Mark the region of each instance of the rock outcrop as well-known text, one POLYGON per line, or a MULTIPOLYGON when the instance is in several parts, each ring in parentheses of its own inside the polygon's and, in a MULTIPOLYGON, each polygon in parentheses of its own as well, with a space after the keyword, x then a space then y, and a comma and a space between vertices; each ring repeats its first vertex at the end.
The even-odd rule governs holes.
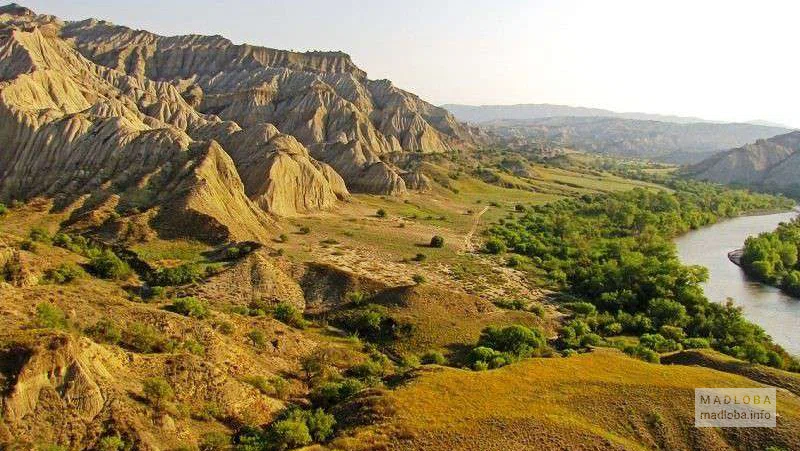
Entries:
POLYGON ((685 172, 694 178, 713 181, 721 183, 757 186, 782 190, 794 190, 800 185, 800 131, 790 133, 777 136, 717 154, 696 165, 687 168, 685 172))
POLYGON ((236 45, 223 37, 191 35, 167 37, 95 20, 67 23, 59 32, 65 38, 70 40, 82 54, 98 64, 124 72, 138 79, 149 79, 172 83, 200 111, 239 123, 245 129, 265 122, 273 124, 283 133, 291 135, 310 150, 312 156, 329 164, 342 176, 351 190, 389 194, 402 193, 407 189, 397 168, 382 161, 388 153, 406 151, 439 152, 471 144, 475 137, 473 131, 459 123, 445 110, 434 106, 394 86, 387 80, 369 81, 365 72, 354 65, 349 56, 340 52, 313 52, 299 53, 246 45, 236 45))

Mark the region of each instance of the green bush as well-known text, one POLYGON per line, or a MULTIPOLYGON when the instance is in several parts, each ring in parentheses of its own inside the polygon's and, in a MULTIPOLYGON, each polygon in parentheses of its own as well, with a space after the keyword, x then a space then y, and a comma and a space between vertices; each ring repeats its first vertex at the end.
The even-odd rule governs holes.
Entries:
POLYGON ((378 209, 376 212, 376 216, 380 218, 386 218, 387 216, 387 212, 383 209, 378 209))
POLYGON ((118 344, 122 338, 122 334, 119 328, 114 323, 105 318, 98 321, 92 326, 88 327, 85 332, 88 335, 97 342, 111 344, 118 344))
POLYGON ((478 341, 478 346, 486 347, 518 357, 527 357, 535 354, 539 354, 547 345, 546 340, 541 330, 534 328, 530 328, 520 325, 512 325, 502 328, 491 326, 484 329, 483 330, 478 341))
POLYGON ((702 338, 690 337, 692 338, 687 338, 682 341, 683 347, 686 349, 696 349, 709 348, 710 344, 708 339, 702 338))
POLYGON ((302 419, 288 418, 283 420, 277 421, 270 426, 269 433, 270 440, 275 447, 280 450, 292 449, 308 445, 312 443, 312 439, 307 423, 302 419))
POLYGON ((310 233, 311 232, 311 228, 307 226, 303 226, 299 228, 299 233, 305 235, 310 233))
POLYGON ((421 262, 425 261, 427 259, 427 255, 423 253, 417 253, 412 259, 412 261, 421 262))
POLYGON ((430 243, 430 247, 437 248, 443 248, 444 246, 444 239, 441 235, 436 235, 431 238, 430 243))
POLYGON ((159 410, 165 407, 166 403, 173 399, 174 395, 172 387, 166 379, 159 377, 154 377, 143 380, 142 387, 144 397, 154 409, 159 410))
POLYGON ((65 313, 55 305, 48 302, 44 302, 37 304, 36 309, 35 326, 39 328, 45 328, 62 329, 66 328, 68 324, 65 313))
POLYGON ((677 351, 682 349, 682 345, 673 339, 668 339, 659 334, 643 334, 640 338, 640 346, 653 350, 659 353, 677 351))
POLYGON ((253 375, 251 376, 245 376, 242 381, 252 386, 258 390, 263 394, 270 395, 274 393, 274 389, 265 376, 257 375, 253 375))
POLYGON ((106 249, 90 259, 88 265, 90 272, 99 277, 105 279, 115 279, 119 280, 126 279, 131 273, 130 267, 115 254, 110 250, 106 249))
POLYGON ((175 286, 184 285, 195 282, 202 277, 200 266, 192 264, 185 264, 175 267, 157 269, 147 276, 148 282, 154 286, 175 286))
POLYGON ((419 274, 415 274, 412 276, 412 280, 415 284, 419 285, 424 284, 427 280, 423 275, 419 274))
POLYGON ((657 352, 651 349, 641 346, 627 346, 622 350, 627 354, 639 359, 652 363, 660 363, 660 358, 657 352))
POLYGON ((248 332, 246 336, 256 348, 263 349, 266 347, 267 341, 265 334, 260 330, 255 329, 248 332))
POLYGON ((123 331, 121 344, 126 347, 136 352, 145 353, 159 352, 163 350, 165 345, 165 340, 159 331, 149 325, 133 321, 127 329, 123 331))
POLYGON ((199 451, 225 451, 229 449, 230 443, 230 438, 227 434, 217 431, 204 433, 201 437, 199 447, 199 451))
POLYGON ((44 276, 45 280, 58 284, 66 284, 80 277, 82 271, 77 266, 67 263, 63 263, 54 268, 50 268, 45 271, 44 276))
POLYGON ((487 240, 484 244, 483 248, 485 253, 497 255, 505 253, 507 250, 505 243, 501 239, 493 237, 487 240))
POLYGON ((578 315, 589 316, 594 315, 598 312, 596 308, 593 304, 586 302, 572 302, 565 305, 576 314, 578 315))
POLYGON ((315 404, 327 408, 332 407, 350 398, 365 388, 365 385, 359 380, 352 378, 346 378, 340 381, 331 381, 325 382, 316 387, 312 393, 311 397, 315 404))
POLYGON ((429 351, 423 355, 420 361, 424 364, 428 364, 445 365, 447 361, 443 354, 437 351, 429 351))
POLYGON ((50 242, 50 237, 48 232, 43 228, 39 227, 35 227, 30 230, 29 235, 30 241, 46 243, 50 242))
POLYGON ((0 203, 0 216, 1 216, 5 215, 8 211, 7 205, 0 203))
POLYGON ((362 306, 366 304, 368 300, 368 296, 364 293, 360 291, 353 291, 355 292, 350 292, 346 294, 346 298, 355 306, 362 306))
POLYGON ((203 301, 194 297, 182 297, 174 300, 172 304, 167 308, 171 311, 182 315, 200 319, 208 318, 209 310, 207 304, 203 301))
POLYGON ((126 444, 119 435, 115 435, 103 437, 100 441, 97 446, 97 451, 121 451, 125 449, 126 444))
POLYGON ((299 328, 304 328, 307 326, 307 322, 303 318, 302 313, 295 307, 291 304, 286 302, 280 302, 274 307, 273 312, 274 318, 288 325, 299 328))

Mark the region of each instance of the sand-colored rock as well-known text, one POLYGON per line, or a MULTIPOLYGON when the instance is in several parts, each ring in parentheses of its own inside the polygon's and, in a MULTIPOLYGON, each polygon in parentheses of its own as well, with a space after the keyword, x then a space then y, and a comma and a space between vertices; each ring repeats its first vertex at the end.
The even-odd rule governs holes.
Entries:
POLYGON ((80 52, 96 63, 122 71, 137 78, 169 82, 183 91, 184 96, 201 111, 236 122, 246 129, 266 122, 274 124, 281 132, 292 135, 310 150, 312 156, 329 164, 342 176, 351 190, 395 194, 406 190, 397 169, 388 164, 377 166, 383 155, 404 150, 436 152, 471 144, 475 138, 474 132, 456 121, 446 110, 434 106, 394 86, 387 80, 372 81, 367 79, 366 73, 354 65, 348 55, 340 52, 314 52, 298 53, 245 45, 236 45, 223 37, 191 35, 167 37, 95 20, 67 23, 60 31, 62 36, 73 41, 80 52))

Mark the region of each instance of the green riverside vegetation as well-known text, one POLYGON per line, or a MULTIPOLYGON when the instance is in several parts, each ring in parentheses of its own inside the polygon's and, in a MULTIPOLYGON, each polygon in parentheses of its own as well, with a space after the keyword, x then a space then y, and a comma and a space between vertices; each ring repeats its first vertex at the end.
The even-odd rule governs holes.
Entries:
POLYGON ((787 223, 781 223, 775 231, 763 233, 756 237, 750 237, 745 242, 741 259, 741 265, 745 272, 763 282, 777 286, 792 296, 800 297, 800 265, 798 261, 798 250, 800 246, 800 219, 795 219, 787 223))
POLYGON ((599 335, 642 335, 641 344, 625 351, 648 360, 656 360, 648 350, 659 352, 679 349, 685 344, 696 347, 705 342, 721 352, 751 361, 800 372, 800 364, 774 343, 762 329, 746 320, 740 310, 731 304, 724 305, 712 303, 704 296, 700 284, 708 277, 706 268, 681 265, 671 239, 682 233, 747 212, 790 208, 793 204, 789 199, 727 189, 704 183, 673 180, 666 184, 673 191, 636 189, 607 195, 587 195, 534 207, 516 218, 502 220, 488 230, 487 253, 501 253, 504 247, 527 260, 519 267, 538 276, 573 300, 593 304, 598 312, 581 311, 592 318, 567 325, 562 341, 569 347, 592 345, 599 341, 599 335))

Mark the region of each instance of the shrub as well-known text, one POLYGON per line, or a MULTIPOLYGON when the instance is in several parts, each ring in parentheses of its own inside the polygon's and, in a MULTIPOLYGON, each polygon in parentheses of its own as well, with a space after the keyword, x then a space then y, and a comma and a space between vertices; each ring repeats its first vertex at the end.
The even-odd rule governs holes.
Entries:
POLYGON ((87 328, 85 333, 98 342, 112 344, 116 344, 120 342, 122 335, 120 329, 109 320, 104 318, 96 322, 94 325, 87 328))
POLYGON ((209 311, 207 304, 198 298, 192 297, 182 297, 174 300, 172 304, 168 306, 168 310, 186 316, 201 319, 208 317, 209 311))
POLYGON ((286 302, 280 302, 274 307, 273 312, 274 318, 288 325, 299 328, 305 328, 307 325, 306 321, 303 319, 302 314, 296 307, 286 302))
POLYGON ((265 376, 257 375, 251 376, 245 376, 242 381, 252 386, 258 390, 263 394, 270 395, 274 392, 274 389, 265 376))
POLYGON ((307 226, 303 226, 299 228, 299 233, 305 235, 305 234, 309 234, 311 232, 311 228, 307 226))
POLYGON ((247 337, 256 348, 262 349, 266 347, 267 340, 266 337, 262 331, 254 329, 247 333, 247 337))
POLYGON ((425 283, 427 280, 423 275, 419 274, 415 274, 412 276, 412 280, 415 284, 419 285, 425 283))
POLYGON ((298 448, 310 444, 312 440, 307 424, 301 419, 291 418, 277 421, 270 426, 269 435, 273 444, 281 450, 298 448))
POLYGON ((205 355, 205 350, 204 346, 195 340, 191 338, 181 342, 180 349, 191 354, 198 355, 205 355))
POLYGON ((589 316, 593 315, 597 313, 597 309, 593 304, 586 302, 574 302, 565 305, 570 309, 577 315, 589 316))
POLYGON ((38 247, 36 243, 34 241, 27 239, 29 240, 25 240, 20 243, 20 249, 23 250, 30 252, 34 252, 35 253, 38 247))
POLYGON ((164 268, 159 268, 148 275, 147 279, 150 284, 156 286, 176 286, 188 284, 199 280, 202 276, 199 265, 189 264, 184 264, 176 267, 164 268))
POLYGON ((117 435, 103 437, 100 441, 97 446, 98 451, 120 451, 124 449, 126 445, 122 438, 117 435))
POLYGON ((311 396, 315 404, 326 408, 334 406, 348 399, 364 389, 365 385, 359 380, 351 378, 346 378, 340 381, 332 381, 326 382, 316 387, 312 393, 311 396))
POLYGON ((45 328, 62 329, 66 328, 68 324, 67 321, 66 316, 62 310, 55 305, 48 302, 44 302, 37 304, 36 311, 35 326, 39 328, 45 328))
POLYGON ((6 205, 2 203, 0 203, 0 216, 1 216, 5 215, 8 211, 8 209, 6 205))
POLYGON ((387 212, 383 209, 378 209, 376 212, 376 216, 380 218, 386 218, 387 216, 387 212))
POLYGON ((489 369, 489 364, 483 361, 477 361, 472 364, 472 369, 476 371, 484 371, 489 369))
POLYGON ((152 407, 158 410, 162 409, 175 395, 172 388, 168 381, 160 377, 153 377, 143 380, 142 384, 143 394, 152 407))
POLYGON ((696 349, 709 348, 710 344, 708 339, 702 338, 691 337, 683 340, 682 344, 683 344, 684 348, 689 349, 696 349))
POLYGON ((483 330, 478 341, 478 346, 484 346, 499 351, 508 353, 518 357, 526 357, 530 356, 546 347, 546 341, 543 334, 539 329, 529 328, 519 325, 511 325, 501 329, 493 326, 488 327, 483 330))
POLYGON ((417 253, 412 259, 412 261, 421 262, 426 260, 428 256, 423 253, 417 253))
POLYGON ((130 267, 115 254, 110 250, 106 249, 97 255, 91 258, 88 265, 91 272, 98 277, 105 279, 114 279, 121 280, 127 278, 131 273, 130 267))
POLYGON ((660 334, 667 339, 671 339, 677 342, 679 342, 684 339, 686 335, 682 328, 668 325, 663 325, 659 330, 660 334))
POLYGON ((200 441, 199 450, 202 451, 224 451, 229 449, 230 441, 230 437, 222 432, 216 431, 212 431, 203 434, 200 441))
POLYGON ((348 374, 359 379, 374 379, 383 377, 385 370, 384 365, 380 362, 371 359, 356 365, 355 365, 348 370, 348 374))
POLYGON ((147 353, 156 352, 162 350, 165 342, 160 332, 151 326, 137 322, 133 322, 122 334, 122 344, 126 347, 136 352, 147 353))
POLYGON ((444 246, 444 239, 442 236, 436 235, 431 238, 430 243, 430 247, 437 248, 443 248, 444 246))
POLYGON ((496 255, 504 253, 508 250, 504 242, 498 238, 493 237, 487 240, 484 244, 484 251, 487 253, 496 255))
POLYGON ((336 422, 333 415, 327 414, 321 409, 315 409, 317 410, 304 412, 305 421, 313 440, 317 442, 323 442, 332 436, 336 422))
POLYGON ((364 292, 358 291, 353 291, 355 292, 350 292, 346 294, 346 298, 355 306, 361 306, 367 303, 368 298, 364 292))
POLYGON ((525 307, 525 302, 520 299, 499 299, 492 302, 498 307, 510 310, 523 310, 525 307))
POLYGON ((627 354, 639 359, 652 363, 660 363, 660 358, 658 354, 654 351, 645 347, 641 346, 629 346, 625 347, 623 351, 627 354))
POLYGON ((280 234, 277 240, 277 241, 281 243, 285 243, 288 242, 289 238, 286 234, 280 234))
POLYGON ((284 400, 288 398, 290 387, 289 382, 281 376, 275 376, 270 378, 269 382, 272 387, 274 391, 274 396, 279 399, 284 400))
POLYGON ((230 335, 232 334, 234 330, 234 326, 231 322, 226 320, 222 320, 215 324, 216 327, 218 331, 224 335, 230 335))
POLYGON ((437 351, 429 351, 423 355, 421 360, 423 364, 428 364, 445 365, 447 361, 443 354, 437 351))
POLYGON ((511 255, 507 260, 506 264, 508 267, 515 268, 519 267, 522 263, 522 259, 519 256, 515 255, 511 255))
POLYGON ((46 243, 50 241, 50 237, 47 231, 40 227, 33 227, 29 233, 29 237, 31 241, 46 243))
POLYGON ((659 334, 643 334, 640 338, 640 346, 653 350, 660 353, 667 352, 677 351, 682 349, 681 344, 672 339, 668 339, 659 334))
POLYGON ((77 266, 67 263, 63 263, 56 267, 46 270, 44 275, 45 279, 58 284, 66 284, 80 277, 82 271, 77 266))

